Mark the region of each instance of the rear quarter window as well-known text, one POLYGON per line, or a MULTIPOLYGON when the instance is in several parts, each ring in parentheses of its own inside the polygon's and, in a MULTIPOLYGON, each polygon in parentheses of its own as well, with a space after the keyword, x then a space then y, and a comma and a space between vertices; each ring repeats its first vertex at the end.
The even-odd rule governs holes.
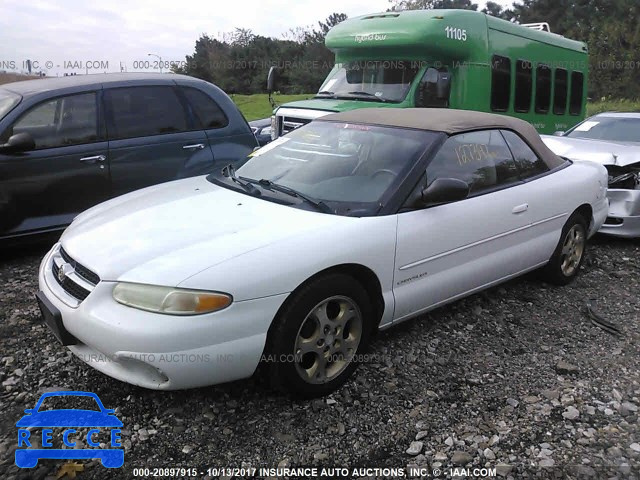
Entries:
POLYGON ((230 123, 225 113, 215 100, 205 93, 195 88, 189 87, 182 87, 182 90, 192 110, 202 129, 209 129, 224 128, 230 123))
POLYGON ((511 131, 502 130, 502 133, 512 153, 513 157, 523 179, 534 177, 548 172, 549 169, 544 161, 524 142, 519 135, 511 131))

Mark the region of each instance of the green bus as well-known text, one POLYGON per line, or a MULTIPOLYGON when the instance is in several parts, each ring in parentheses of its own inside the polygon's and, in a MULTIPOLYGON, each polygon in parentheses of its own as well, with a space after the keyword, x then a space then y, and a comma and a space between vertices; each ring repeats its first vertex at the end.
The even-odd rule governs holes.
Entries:
MULTIPOLYGON (((549 32, 547 24, 519 25, 478 12, 463 10, 417 10, 366 15, 349 19, 332 28, 326 36, 326 46, 334 52, 336 64, 313 99, 288 103, 276 108, 272 120, 272 139, 328 113, 368 107, 406 108, 411 107, 444 107, 498 113, 521 118, 533 124, 541 134, 570 129, 585 118, 588 65, 588 53, 586 44, 549 32)), ((274 86, 274 72, 270 72, 268 83, 270 93, 274 86)))

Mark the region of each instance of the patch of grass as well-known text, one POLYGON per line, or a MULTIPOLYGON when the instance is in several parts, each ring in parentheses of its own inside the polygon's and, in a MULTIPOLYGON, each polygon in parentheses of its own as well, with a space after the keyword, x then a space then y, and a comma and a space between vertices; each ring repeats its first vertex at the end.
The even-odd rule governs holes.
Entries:
POLYGON ((587 116, 591 116, 600 113, 608 111, 631 112, 640 112, 640 100, 604 100, 587 103, 587 116))
MULTIPOLYGON (((272 113, 272 110, 268 100, 268 95, 264 94, 256 94, 254 95, 231 95, 231 97, 238 106, 248 121, 270 117, 272 113)), ((593 102, 589 102, 587 106, 587 116, 591 116, 601 112, 610 111, 630 112, 631 111, 640 112, 640 100, 605 100, 593 102)), ((277 94, 273 96, 279 105, 293 101, 312 98, 314 94, 281 95, 277 94)))
MULTIPOLYGON (((272 109, 269 102, 267 94, 255 94, 253 95, 229 95, 249 122, 250 121, 270 117, 272 114, 272 109)), ((275 94, 273 99, 280 105, 294 101, 312 98, 314 94, 307 94, 285 95, 275 94)))

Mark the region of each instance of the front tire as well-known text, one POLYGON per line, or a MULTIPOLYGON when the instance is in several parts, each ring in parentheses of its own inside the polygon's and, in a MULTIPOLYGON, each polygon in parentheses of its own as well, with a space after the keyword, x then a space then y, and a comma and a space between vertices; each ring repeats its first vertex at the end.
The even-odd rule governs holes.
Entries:
POLYGON ((586 219, 579 213, 574 213, 569 219, 563 228, 561 238, 549 262, 542 270, 543 278, 550 283, 558 285, 566 285, 572 281, 576 277, 581 266, 586 252, 587 232, 588 225, 586 219))
POLYGON ((373 323, 371 301, 365 289, 352 277, 342 274, 328 274, 314 280, 294 294, 276 320, 270 333, 267 349, 267 369, 272 387, 299 397, 310 398, 326 395, 343 385, 357 367, 361 355, 366 352, 373 323))

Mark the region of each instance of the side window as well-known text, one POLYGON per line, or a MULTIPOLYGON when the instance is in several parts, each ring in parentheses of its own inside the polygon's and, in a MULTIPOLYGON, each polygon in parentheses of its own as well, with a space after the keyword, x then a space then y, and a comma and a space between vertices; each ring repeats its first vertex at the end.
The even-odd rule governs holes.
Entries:
POLYGON ((41 149, 92 143, 100 140, 98 132, 98 119, 95 93, 87 93, 63 97, 48 101, 35 106, 22 115, 3 137, 25 132, 30 134, 33 138, 37 149, 41 149))
POLYGON ((176 133, 189 130, 185 112, 182 104, 172 87, 166 86, 151 86, 149 87, 133 87, 109 89, 105 90, 105 102, 111 117, 108 134, 110 139, 122 139, 176 133))
POLYGON ((535 110, 536 113, 543 113, 545 114, 549 112, 551 97, 551 69, 545 65, 539 65, 536 70, 536 87, 535 110))
POLYGON ((567 101, 568 81, 568 75, 567 70, 561 69, 556 69, 554 81, 555 88, 554 97, 554 107, 553 112, 557 115, 561 115, 565 114, 567 101))
POLYGON ((491 99, 491 109, 494 111, 507 111, 509 107, 510 97, 511 75, 511 62, 509 58, 501 56, 495 55, 492 58, 492 76, 491 99))
POLYGON ((519 135, 511 131, 502 130, 502 132, 512 153, 513 157, 523 179, 533 177, 548 172, 549 169, 543 160, 541 160, 521 138, 519 135))
POLYGON ((572 72, 571 77, 571 89, 570 100, 569 113, 572 115, 580 115, 582 111, 582 107, 584 88, 584 77, 583 73, 579 72, 572 72))
POLYGON ((182 90, 189 104, 193 110, 200 124, 201 128, 205 129, 222 128, 228 125, 229 121, 224 112, 214 100, 205 93, 197 89, 183 86, 182 90))
POLYGON ((516 63, 516 75, 515 98, 514 108, 516 112, 524 113, 529 112, 531 104, 532 92, 532 66, 531 62, 523 60, 518 60, 516 63))
POLYGON ((436 178, 454 178, 462 180, 469 184, 471 194, 519 181, 519 173, 504 139, 498 130, 489 130, 456 135, 449 138, 432 160, 427 168, 427 185, 431 184, 436 178))

